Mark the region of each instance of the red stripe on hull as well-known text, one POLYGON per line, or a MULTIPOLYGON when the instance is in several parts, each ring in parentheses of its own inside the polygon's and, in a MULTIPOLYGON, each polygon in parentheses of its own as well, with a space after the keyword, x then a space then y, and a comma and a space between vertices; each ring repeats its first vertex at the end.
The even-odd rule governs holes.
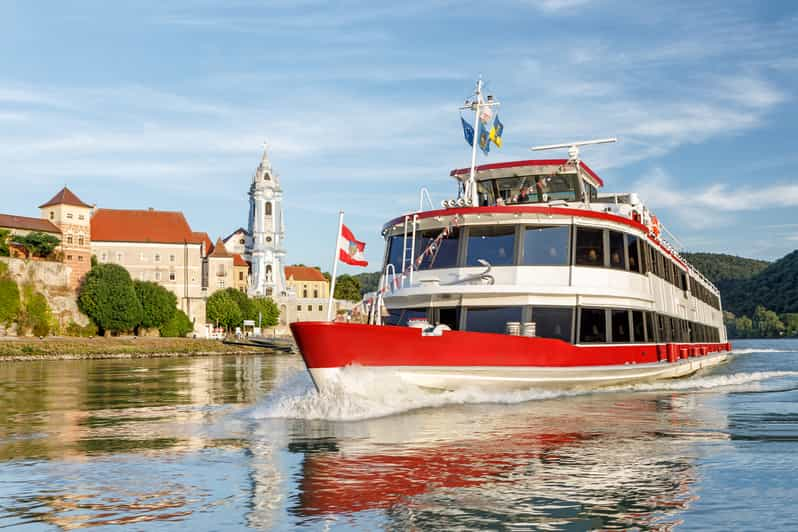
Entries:
POLYGON ((321 322, 299 322, 291 324, 292 332, 308 368, 333 368, 356 364, 364 366, 522 366, 545 367, 609 366, 631 363, 650 363, 665 360, 675 361, 682 358, 731 349, 729 344, 608 344, 589 346, 577 346, 558 339, 521 337, 499 334, 455 331, 445 332, 440 336, 423 336, 419 328, 321 322))

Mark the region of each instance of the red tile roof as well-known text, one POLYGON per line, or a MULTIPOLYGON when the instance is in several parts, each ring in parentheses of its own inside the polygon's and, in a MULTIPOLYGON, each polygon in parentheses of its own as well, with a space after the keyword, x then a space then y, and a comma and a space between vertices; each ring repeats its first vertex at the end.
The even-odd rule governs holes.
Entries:
POLYGON ((213 244, 209 236, 206 232, 192 232, 193 241, 199 243, 205 243, 205 254, 208 255, 213 251, 213 244))
POLYGON ((41 208, 57 205, 70 205, 91 208, 92 206, 85 203, 81 200, 71 191, 66 187, 65 187, 60 191, 47 202, 38 207, 41 208))
POLYGON ((96 241, 154 243, 202 243, 201 238, 197 238, 191 229, 183 214, 179 212, 148 210, 131 210, 97 209, 91 220, 91 240, 96 241))
POLYGON ((58 227, 48 220, 37 218, 3 214, 0 214, 0 228, 16 229, 61 234, 61 231, 58 227))
POLYGON ((285 266, 285 273, 286 279, 292 279, 298 281, 326 281, 326 280, 321 271, 316 268, 301 266, 285 266))
POLYGON ((249 266, 247 262, 244 260, 240 254, 235 253, 233 256, 234 262, 233 260, 234 266, 247 267, 249 266))
POLYGON ((221 238, 218 238, 213 248, 213 251, 207 256, 217 258, 228 258, 234 256, 228 252, 221 238))

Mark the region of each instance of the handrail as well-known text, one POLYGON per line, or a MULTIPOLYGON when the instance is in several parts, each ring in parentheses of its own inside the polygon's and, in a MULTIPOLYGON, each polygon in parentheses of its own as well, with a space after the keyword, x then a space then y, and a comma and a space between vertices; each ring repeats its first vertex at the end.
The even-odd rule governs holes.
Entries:
POLYGON ((421 187, 419 194, 419 207, 418 212, 424 211, 423 202, 425 195, 430 207, 430 210, 435 210, 435 206, 432 201, 429 191, 426 187, 421 187))

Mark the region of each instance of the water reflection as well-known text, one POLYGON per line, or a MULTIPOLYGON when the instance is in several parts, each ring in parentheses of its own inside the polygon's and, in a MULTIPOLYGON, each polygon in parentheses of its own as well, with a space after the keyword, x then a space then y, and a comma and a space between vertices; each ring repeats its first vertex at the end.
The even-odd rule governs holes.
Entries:
POLYGON ((296 423, 292 431, 297 436, 287 448, 303 456, 296 503, 290 511, 311 522, 344 516, 357 520, 357 514, 375 510, 384 511, 392 527, 450 529, 515 525, 545 529, 575 525, 579 528, 667 527, 678 523, 677 515, 694 501, 695 458, 690 445, 697 439, 725 439, 723 416, 705 409, 699 413, 688 396, 589 396, 514 405, 477 405, 422 411, 355 424, 296 423))

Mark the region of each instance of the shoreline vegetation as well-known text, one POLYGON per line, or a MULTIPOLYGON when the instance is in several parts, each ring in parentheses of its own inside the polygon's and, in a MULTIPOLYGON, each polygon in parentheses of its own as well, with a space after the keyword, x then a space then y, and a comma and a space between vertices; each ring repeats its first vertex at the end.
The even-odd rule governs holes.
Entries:
POLYGON ((257 354, 269 351, 261 347, 224 343, 218 340, 181 338, 137 337, 103 337, 85 338, 63 337, 46 337, 42 339, 31 337, 8 337, 0 339, 0 362, 43 360, 70 360, 91 359, 185 357, 192 356, 257 354))

